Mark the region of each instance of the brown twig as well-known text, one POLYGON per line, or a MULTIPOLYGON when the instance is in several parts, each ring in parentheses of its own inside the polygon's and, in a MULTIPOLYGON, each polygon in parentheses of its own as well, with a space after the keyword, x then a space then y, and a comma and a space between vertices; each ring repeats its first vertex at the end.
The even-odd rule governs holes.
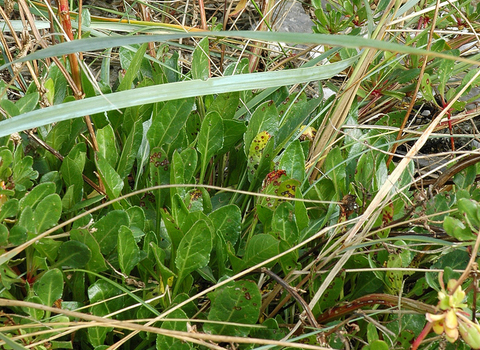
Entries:
POLYGON ((386 294, 371 294, 358 298, 342 306, 331 308, 316 318, 318 323, 326 323, 350 313, 354 312, 356 310, 366 306, 381 305, 392 307, 400 306, 404 308, 424 313, 426 312, 433 313, 435 312, 435 307, 431 305, 409 298, 399 298, 398 296, 386 294))
POLYGON ((311 326, 316 328, 320 328, 320 327, 308 305, 303 298, 299 295, 297 291, 293 288, 281 278, 277 275, 271 271, 265 268, 261 268, 261 272, 267 274, 281 285, 297 302, 299 302, 302 307, 311 326))

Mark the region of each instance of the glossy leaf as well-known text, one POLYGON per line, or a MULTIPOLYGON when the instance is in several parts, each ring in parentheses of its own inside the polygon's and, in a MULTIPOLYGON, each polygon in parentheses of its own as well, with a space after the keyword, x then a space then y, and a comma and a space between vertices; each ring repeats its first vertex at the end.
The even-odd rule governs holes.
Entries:
POLYGON ((129 227, 129 219, 127 214, 123 211, 110 211, 107 215, 103 217, 97 222, 93 225, 93 229, 92 233, 99 245, 102 253, 106 255, 110 254, 117 244, 117 236, 121 226, 123 225, 129 227))
MULTIPOLYGON (((275 239, 272 235, 266 234, 257 234, 249 240, 245 249, 245 254, 243 258, 243 268, 247 268, 258 264, 271 258, 279 253, 279 241, 275 239)), ((271 262, 268 266, 274 265, 271 262)))
POLYGON ((280 203, 274 212, 272 220, 272 229, 277 236, 292 245, 296 243, 298 239, 298 232, 295 220, 294 206, 290 203, 283 202, 285 203, 280 203))
POLYGON ((191 69, 193 79, 200 79, 205 80, 210 77, 210 63, 209 58, 210 60, 209 54, 210 56, 209 47, 209 38, 205 37, 198 42, 193 52, 192 57, 192 71, 191 69))
POLYGON ((215 232, 233 245, 235 245, 240 235, 241 231, 241 212, 238 206, 234 205, 226 205, 210 213, 208 217, 212 220, 212 222, 215 227, 215 232))
MULTIPOLYGON (((105 187, 105 190, 109 199, 114 199, 118 197, 123 189, 124 183, 122 179, 112 166, 100 155, 97 154, 95 157, 95 163, 99 172, 100 177, 105 187)), ((117 209, 122 208, 118 202, 112 205, 117 209)))
POLYGON ((207 265, 210 259, 210 255, 213 245, 213 236, 210 228, 204 220, 200 220, 188 231, 182 239, 178 247, 177 255, 175 261, 175 265, 178 272, 178 279, 177 284, 181 282, 189 274, 194 271, 207 265))
POLYGON ((115 139, 115 134, 112 127, 109 123, 108 125, 101 129, 97 130, 97 140, 99 149, 99 153, 108 163, 111 167, 115 167, 117 160, 118 156, 118 152, 115 139))
POLYGON ((62 297, 63 291, 63 276, 62 272, 58 269, 52 269, 45 272, 41 278, 34 283, 33 288, 37 296, 41 299, 43 304, 47 306, 52 306, 54 302, 62 297))
POLYGON ((183 128, 192 109, 194 100, 193 98, 187 98, 185 99, 168 101, 158 113, 153 115, 152 124, 147 133, 147 138, 151 148, 156 147, 162 147, 163 145, 172 143, 178 135, 179 130, 183 128))
POLYGON ((138 121, 134 123, 132 128, 123 146, 122 152, 119 159, 117 167, 117 172, 121 179, 125 179, 130 172, 132 168, 139 149, 142 141, 143 133, 143 125, 139 119, 138 121))
MULTIPOLYGON (((160 334, 158 334, 156 340, 156 349, 159 350, 169 349, 182 350, 188 350, 192 348, 190 344, 179 339, 160 334)), ((186 332, 188 331, 187 326, 187 321, 170 321, 163 321, 161 328, 170 330, 186 332)), ((169 314, 168 318, 179 319, 188 319, 187 315, 181 309, 177 309, 169 314)))
POLYGON ((200 178, 199 182, 202 183, 207 165, 210 160, 223 146, 224 135, 223 122, 221 116, 216 112, 211 112, 206 115, 202 123, 197 142, 197 148, 201 155, 201 162, 200 160, 201 167, 200 178))
POLYGON ((140 250, 135 241, 132 231, 127 227, 122 225, 118 232, 118 241, 117 246, 118 258, 120 269, 125 275, 129 275, 132 269, 140 262, 141 258, 140 250))
POLYGON ((38 204, 34 212, 34 219, 36 231, 37 233, 41 233, 52 227, 56 225, 61 216, 62 210, 62 205, 61 200, 58 194, 54 193, 47 196, 38 204))
POLYGON ((282 154, 279 163, 278 168, 286 171, 286 175, 290 178, 293 178, 301 182, 304 180, 305 174, 305 157, 299 140, 294 140, 285 150, 282 154))
POLYGON ((144 43, 138 49, 132 59, 129 63, 128 67, 119 86, 118 87, 117 91, 130 90, 132 86, 133 82, 137 75, 139 71, 140 67, 142 63, 143 57, 146 51, 147 45, 148 44, 144 43))
POLYGON ((100 247, 94 236, 86 229, 72 229, 70 235, 72 240, 80 242, 84 244, 90 249, 91 257, 87 263, 85 268, 90 271, 95 272, 101 272, 106 270, 107 268, 104 258, 101 253, 100 247))
POLYGON ((212 112, 215 111, 219 113, 223 120, 228 120, 233 119, 236 111, 239 104, 240 96, 240 92, 228 92, 222 93, 217 95, 212 103, 208 108, 208 112, 212 112))
POLYGON ((55 193, 56 185, 52 182, 46 182, 37 185, 28 193, 19 201, 20 207, 22 211, 25 207, 29 206, 33 209, 35 209, 37 204, 44 198, 49 195, 55 193))
POLYGON ((252 325, 257 322, 259 315, 261 303, 261 296, 257 286, 254 282, 242 280, 242 281, 235 282, 220 289, 209 295, 212 305, 208 317, 209 320, 216 321, 222 321, 219 323, 205 323, 204 328, 206 331, 215 334, 245 337, 251 332, 249 327, 232 326, 221 322, 233 322, 248 325, 252 325))
POLYGON ((82 268, 88 263, 92 256, 92 253, 86 244, 75 240, 71 240, 63 243, 59 248, 57 261, 55 262, 55 266, 60 268, 64 267, 77 268, 82 268))
POLYGON ((82 143, 74 147, 67 157, 65 157, 60 168, 62 176, 64 180, 67 187, 74 186, 74 201, 79 203, 83 196, 83 180, 82 175, 84 168, 86 160, 86 146, 82 143))

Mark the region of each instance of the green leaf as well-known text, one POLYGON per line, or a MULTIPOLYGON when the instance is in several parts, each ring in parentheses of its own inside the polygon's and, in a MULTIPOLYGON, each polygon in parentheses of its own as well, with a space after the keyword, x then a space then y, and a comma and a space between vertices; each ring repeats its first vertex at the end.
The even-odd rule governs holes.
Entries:
POLYGON ((208 217, 211 219, 213 224, 215 228, 215 232, 220 236, 224 238, 225 241, 232 243, 232 245, 235 245, 240 235, 241 231, 241 222, 242 218, 240 209, 238 206, 231 204, 233 205, 226 205, 210 213, 208 217))
POLYGON ((428 73, 424 73, 421 84, 421 91, 423 95, 423 96, 426 100, 431 102, 435 102, 434 96, 433 95, 433 91, 431 78, 429 74, 428 73))
POLYGON ((215 111, 219 113, 223 120, 228 120, 233 119, 236 111, 239 104, 240 98, 240 92, 228 92, 219 94, 218 94, 208 109, 208 112, 212 112, 215 111))
POLYGON ((295 140, 294 142, 290 143, 281 156, 278 167, 278 169, 282 169, 285 170, 286 174, 289 178, 293 178, 302 182, 304 179, 306 173, 305 170, 305 157, 299 140, 295 140))
POLYGON ((370 350, 389 350, 390 348, 386 342, 382 340, 374 340, 369 344, 370 350))
POLYGON ((126 72, 119 86, 118 87, 117 91, 130 90, 132 86, 134 80, 137 76, 141 66, 144 54, 145 54, 148 43, 145 43, 139 47, 130 63, 126 72))
POLYGON ((210 77, 210 65, 209 54, 210 56, 209 47, 209 38, 205 37, 199 41, 193 52, 192 57, 192 68, 191 70, 193 79, 200 79, 205 80, 210 77))
POLYGON ((270 136, 275 135, 278 129, 278 112, 275 105, 272 101, 266 101, 257 107, 257 108, 251 117, 246 131, 244 137, 244 150, 247 157, 252 150, 251 145, 254 139, 256 139, 260 133, 268 133, 270 136))
POLYGON ((5 147, 1 147, 0 150, 0 180, 6 180, 12 173, 12 169, 13 155, 11 151, 9 149, 5 147))
POLYGON ((9 217, 13 217, 16 216, 20 208, 19 207, 19 203, 18 199, 14 198, 11 198, 1 205, 0 206, 0 222, 9 217))
POLYGON ((68 155, 63 161, 60 169, 61 173, 67 187, 74 185, 74 199, 76 203, 80 202, 83 196, 83 179, 82 175, 84 168, 86 160, 86 147, 84 143, 80 143, 73 148, 68 155))
POLYGON ((224 132, 224 140, 222 149, 219 154, 227 153, 226 152, 230 151, 232 147, 236 146, 241 140, 246 130, 245 122, 241 121, 233 120, 223 120, 224 132))
POLYGON ((141 120, 137 120, 134 124, 132 129, 129 134, 123 146, 122 152, 118 163, 117 170, 118 175, 119 173, 120 178, 125 179, 130 172, 134 163, 136 157, 142 141, 143 133, 143 125, 141 120))
MULTIPOLYGON (((185 342, 180 339, 160 334, 158 334, 156 340, 156 349, 159 350, 169 349, 180 350, 187 350, 191 349, 190 342, 185 342)), ((171 321, 164 321, 162 324, 161 329, 165 329, 177 331, 187 332, 187 320, 183 321, 171 321)), ((169 314, 169 318, 178 319, 188 319, 187 315, 181 309, 177 309, 169 314)))
MULTIPOLYGON (((470 223, 478 229, 480 226, 480 207, 479 203, 473 200, 464 198, 460 198, 457 202, 458 208, 460 212, 464 214, 470 223)), ((446 232, 451 232, 451 230, 450 230, 446 232)))
POLYGON ((117 242, 117 236, 121 226, 123 225, 129 227, 129 219, 127 213, 124 211, 116 210, 110 212, 105 216, 101 218, 98 222, 93 225, 92 229, 93 229, 92 233, 99 245, 102 253, 106 255, 110 254, 116 246, 117 242))
MULTIPOLYGON (((97 140, 99 149, 99 153, 108 163, 111 167, 115 167, 117 160, 118 156, 118 152, 115 139, 115 134, 112 127, 109 123, 108 125, 101 129, 97 130, 97 140)), ((124 144, 124 149, 126 146, 124 144)))
POLYGON ((49 195, 55 193, 56 185, 52 182, 46 182, 37 185, 28 193, 19 201, 20 207, 22 211, 25 207, 29 206, 33 209, 35 209, 37 204, 44 198, 49 195))
POLYGON ((13 172, 12 179, 15 184, 15 191, 24 191, 31 188, 33 184, 31 180, 38 178, 38 172, 32 169, 33 162, 33 158, 31 156, 27 156, 23 157, 23 147, 18 147, 15 152, 14 157, 13 168, 13 172))
POLYGON ((177 255, 175 261, 175 265, 178 271, 178 279, 174 290, 177 291, 180 284, 186 276, 197 269, 204 267, 207 265, 210 259, 210 253, 213 247, 213 236, 209 226, 204 220, 199 220, 185 235, 182 239, 178 247, 177 255))
POLYGON ((291 203, 283 202, 275 209, 272 220, 272 230, 283 240, 287 242, 292 245, 296 244, 298 237, 298 232, 295 220, 294 207, 291 203))
MULTIPOLYGON (((439 81, 438 90, 441 96, 445 97, 446 87, 446 86, 448 82, 452 77, 453 70, 455 65, 455 61, 445 60, 441 60, 440 65, 438 69, 438 75, 439 81)), ((448 102, 450 101, 445 101, 448 102)))
POLYGON ((202 183, 204 178, 207 165, 210 160, 223 146, 224 134, 222 118, 217 112, 212 112, 207 114, 202 123, 198 138, 197 148, 201 155, 201 170, 199 183, 202 183))
MULTIPOLYGON (((124 184, 123 180, 110 164, 100 155, 96 153, 95 158, 95 163, 99 172, 100 177, 105 187, 106 194, 110 200, 117 198, 120 194, 123 188, 124 184)), ((121 209, 121 206, 118 202, 112 205, 117 209, 121 209)))
MULTIPOLYGON (((325 162, 326 175, 331 179, 335 187, 339 199, 347 193, 345 180, 346 176, 346 166, 339 147, 335 147, 330 150, 327 156, 325 162)), ((364 162, 373 162, 372 157, 365 154, 362 155, 365 159, 362 160, 362 158, 358 159, 357 174, 360 170, 361 174, 355 176, 361 177, 364 180, 371 180, 374 173, 367 173, 371 167, 364 165, 363 166, 364 162), (365 170, 361 169, 365 168, 365 170)))
POLYGON ((476 239, 476 234, 472 233, 471 229, 465 226, 464 223, 457 219, 449 216, 447 216, 444 220, 443 226, 446 232, 451 236, 461 241, 468 241, 476 239))
POLYGON ((20 113, 25 113, 35 110, 39 100, 39 95, 36 91, 35 93, 28 93, 23 97, 18 100, 15 104, 17 108, 18 108, 20 113))
POLYGON ((70 233, 71 240, 77 241, 83 243, 88 247, 90 251, 91 257, 87 263, 85 268, 89 271, 96 272, 101 272, 106 270, 107 268, 104 257, 101 253, 100 247, 94 236, 86 229, 72 229, 70 233))
MULTIPOLYGON (((164 185, 170 183, 170 163, 167 157, 166 153, 163 149, 158 147, 154 147, 150 152, 149 163, 149 172, 150 182, 151 186, 164 185)), ((162 189, 154 191, 157 208, 163 207, 166 199, 170 190, 168 189, 162 189)))
POLYGON ((57 268, 46 271, 43 276, 34 283, 33 288, 36 294, 41 300, 44 305, 48 306, 52 306, 54 302, 62 297, 63 291, 63 273, 57 268))
POLYGON ((62 210, 62 204, 60 196, 55 193, 47 196, 38 204, 34 212, 34 220, 36 229, 36 233, 41 233, 52 227, 56 225, 61 216, 62 210))
POLYGON ((204 330, 214 334, 245 337, 249 335, 251 327, 232 326, 221 322, 230 322, 239 323, 247 325, 252 325, 256 323, 260 314, 261 296, 257 286, 254 282, 242 280, 226 286, 208 295, 211 302, 211 308, 207 319, 213 321, 220 321, 220 323, 205 323, 204 330))
POLYGON ((186 98, 184 99, 168 101, 158 113, 153 115, 152 124, 147 133, 147 138, 151 148, 158 147, 162 147, 163 145, 172 143, 178 135, 179 130, 183 128, 193 107, 194 99, 192 98, 186 98))
POLYGON ((126 275, 129 275, 132 269, 140 262, 141 258, 140 250, 136 243, 134 238, 133 233, 129 228, 125 226, 121 226, 118 235, 118 241, 117 246, 118 258, 121 271, 126 275))
MULTIPOLYGON (((245 254, 243 258, 243 269, 256 265, 273 257, 279 253, 279 241, 275 239, 272 235, 266 234, 257 234, 249 240, 245 249, 245 254)), ((271 263, 266 266, 271 266, 275 263, 271 263)))
POLYGON ((63 243, 59 248, 57 261, 55 262, 54 266, 61 268, 63 267, 78 268, 82 268, 88 263, 92 256, 92 253, 88 246, 85 244, 76 240, 71 240, 63 243))
MULTIPOLYGON (((196 169, 197 161, 197 153, 193 148, 188 148, 179 153, 176 150, 173 154, 173 160, 171 168, 170 177, 170 184, 188 184, 193 182, 193 176, 196 169)), ((170 190, 172 195, 178 193, 182 199, 189 190, 186 188, 179 188, 170 190)))

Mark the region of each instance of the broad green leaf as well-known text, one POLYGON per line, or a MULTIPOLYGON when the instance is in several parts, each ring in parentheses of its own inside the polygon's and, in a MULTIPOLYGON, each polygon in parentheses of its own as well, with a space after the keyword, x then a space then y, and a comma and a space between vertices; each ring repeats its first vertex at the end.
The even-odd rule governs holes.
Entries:
POLYGON ((4 246, 8 244, 8 241, 9 233, 8 229, 5 225, 1 224, 0 225, 0 246, 4 246))
POLYGON ((49 263, 53 265, 55 261, 57 258, 59 249, 62 244, 62 242, 50 239, 40 239, 34 246, 35 251, 36 251, 41 258, 45 258, 47 259, 49 263))
POLYGON ((216 112, 212 112, 207 114, 202 123, 197 142, 197 148, 201 155, 201 170, 199 183, 202 183, 204 178, 206 168, 209 161, 223 146, 224 134, 223 124, 221 116, 216 112))
MULTIPOLYGON (((105 190, 109 199, 111 200, 117 198, 120 194, 123 188, 124 184, 122 179, 111 165, 100 155, 96 153, 95 158, 95 163, 99 172, 100 177, 105 187, 105 190)), ((118 202, 113 204, 116 209, 120 209, 121 206, 118 202)))
POLYGON ((33 209, 35 209, 37 204, 44 198, 48 195, 55 193, 56 185, 52 182, 46 182, 37 185, 28 193, 19 201, 20 207, 22 211, 25 207, 29 206, 33 209))
MULTIPOLYGON (((116 144, 115 135, 114 131, 111 125, 109 124, 101 129, 97 130, 97 140, 99 149, 99 153, 108 163, 111 167, 115 167, 117 160, 118 156, 118 152, 116 144)), ((124 148, 128 146, 124 145, 124 148)))
POLYGON ((74 186, 74 199, 76 203, 80 202, 83 196, 83 179, 82 175, 84 168, 86 160, 86 147, 84 143, 80 143, 72 149, 68 156, 64 158, 60 170, 63 178, 67 187, 74 186))
MULTIPOLYGON (((275 239, 272 235, 266 234, 257 234, 249 240, 245 249, 245 254, 243 258, 244 269, 258 264, 269 259, 273 257, 279 253, 279 241, 275 239)), ((267 266, 271 266, 274 264, 271 263, 267 266)))
POLYGON ((60 268, 64 267, 77 268, 82 268, 88 263, 92 256, 92 252, 87 245, 79 241, 75 240, 70 240, 63 243, 60 247, 58 252, 58 256, 57 260, 54 265, 60 268))
POLYGON ((117 173, 119 174, 120 178, 125 179, 130 172, 132 168, 140 146, 142 141, 143 133, 143 125, 140 119, 134 123, 133 127, 128 136, 123 146, 122 152, 117 166, 117 173))
POLYGON ((23 147, 18 147, 15 152, 14 156, 12 180, 15 185, 15 190, 23 192, 30 188, 34 185, 32 181, 38 177, 38 172, 32 168, 33 162, 33 158, 30 156, 23 156, 23 147))
POLYGON ((435 102, 434 96, 433 95, 433 91, 431 78, 429 74, 428 73, 424 73, 421 84, 421 91, 423 95, 423 96, 426 100, 431 102, 435 102))
POLYGON ((299 140, 294 140, 285 150, 282 154, 279 163, 278 168, 285 170, 286 174, 289 178, 293 178, 301 182, 303 181, 306 173, 305 170, 305 157, 299 140))
POLYGON ((14 198, 11 198, 1 205, 0 206, 0 222, 7 218, 16 216, 20 208, 18 199, 14 198))
POLYGON ((43 304, 47 306, 52 306, 54 302, 62 297, 63 291, 63 273, 57 268, 46 271, 43 276, 34 283, 33 288, 37 296, 41 299, 43 304))
POLYGON ((182 239, 178 247, 177 254, 175 261, 175 265, 178 271, 178 278, 175 290, 177 290, 178 286, 188 274, 207 265, 210 259, 210 255, 213 245, 213 236, 209 226, 204 220, 200 220, 188 231, 182 239))
POLYGON ((61 200, 58 194, 54 193, 47 196, 38 204, 34 212, 34 220, 36 229, 36 233, 41 233, 52 227, 56 225, 61 216, 62 210, 62 205, 61 200))
POLYGON ((257 140, 258 135, 262 133, 266 133, 270 135, 270 136, 275 135, 278 129, 278 112, 275 105, 272 101, 266 101, 257 107, 257 108, 251 117, 246 131, 244 137, 244 147, 245 153, 247 157, 252 150, 251 146, 255 138, 257 140))
POLYGON ((73 229, 70 233, 71 240, 77 241, 82 243, 86 245, 89 249, 91 253, 91 257, 87 264, 85 268, 89 271, 96 272, 101 272, 106 270, 107 268, 104 258, 101 253, 100 247, 94 236, 86 229, 73 229))
POLYGON ((209 42, 209 38, 205 37, 198 42, 193 52, 192 57, 192 68, 191 70, 193 79, 200 79, 205 80, 210 77, 210 61, 209 42))
POLYGON ((1 149, 0 147, 0 181, 5 181, 12 173, 12 169, 13 155, 11 151, 7 148, 6 147, 2 147, 1 149))
MULTIPOLYGON (((455 65, 455 61, 445 60, 441 60, 438 72, 439 83, 438 88, 439 93, 444 97, 445 97, 446 90, 446 86, 448 82, 452 77, 453 70, 455 65)), ((445 101, 448 102, 450 101, 445 101)))
POLYGON ((245 122, 241 121, 233 120, 223 120, 224 132, 224 140, 222 149, 219 153, 220 155, 229 151, 241 141, 244 134, 247 128, 246 127, 245 122))
POLYGON ((480 226, 480 206, 478 202, 471 199, 461 198, 457 201, 458 208, 462 214, 466 215, 465 216, 471 224, 477 228, 479 228, 480 226))
POLYGON ((291 203, 283 202, 278 205, 274 212, 272 220, 272 229, 276 235, 283 240, 287 242, 292 245, 296 243, 298 239, 298 232, 295 220, 295 214, 294 207, 291 203))
POLYGON ((217 235, 222 236, 225 241, 229 242, 233 245, 235 245, 240 235, 241 231, 241 218, 242 220, 241 212, 239 207, 235 205, 225 205, 216 210, 209 214, 209 218, 211 219, 216 231, 217 235))
POLYGON ((252 325, 256 323, 260 314, 261 296, 257 286, 254 282, 242 280, 223 287, 208 295, 211 301, 211 308, 207 319, 213 321, 220 321, 220 323, 205 323, 204 330, 213 334, 246 337, 251 332, 249 327, 232 326, 221 322, 233 322, 248 325, 252 325))
POLYGON ((20 113, 25 113, 35 110, 39 100, 39 95, 36 91, 35 93, 28 93, 17 101, 15 104, 17 108, 18 108, 20 113))
MULTIPOLYGON (((164 185, 170 183, 170 163, 167 157, 166 153, 163 149, 158 147, 154 147, 150 152, 149 163, 149 172, 150 182, 151 186, 164 185)), ((154 191, 157 208, 163 207, 170 190, 168 189, 162 189, 154 191)))
MULTIPOLYGON (((26 307, 21 308, 28 314, 36 320, 41 320, 44 316, 44 311, 36 308, 26 307)), ((34 294, 34 296, 27 297, 25 301, 34 303, 38 304, 42 304, 42 299, 34 294)))
POLYGON ((107 333, 111 331, 111 327, 110 329, 106 327, 88 327, 87 332, 88 330, 88 339, 90 344, 96 348, 102 346, 105 342, 105 338, 106 340, 107 333))
POLYGON ((117 244, 117 236, 121 226, 123 225, 129 227, 129 219, 127 213, 124 211, 116 210, 110 212, 93 225, 93 229, 92 233, 99 245, 102 253, 106 255, 110 254, 117 244))
POLYGON ((140 69, 145 52, 148 44, 144 43, 137 51, 134 56, 130 63, 126 72, 119 86, 118 87, 117 91, 130 90, 132 86, 134 80, 137 76, 140 69))
POLYGON ((208 112, 212 112, 215 111, 219 113, 223 120, 228 120, 233 119, 236 111, 239 104, 240 96, 240 92, 229 92, 223 93, 217 95, 212 103, 208 108, 208 112))
POLYGON ((344 281, 345 277, 343 276, 341 277, 335 277, 331 283, 330 283, 325 292, 322 296, 319 302, 320 308, 322 311, 326 310, 330 308, 337 303, 339 299, 342 295, 344 286, 344 281))
MULTIPOLYGON (((193 182, 193 176, 196 169, 197 161, 197 153, 193 148, 188 148, 179 153, 176 151, 174 152, 170 175, 170 184, 188 184, 193 182)), ((177 193, 183 198, 188 191, 188 189, 184 188, 171 189, 171 192, 173 194, 177 193)))
MULTIPOLYGON (((180 339, 175 338, 160 334, 158 334, 156 340, 156 349, 159 350, 169 349, 182 350, 188 350, 192 348, 189 342, 185 342, 180 339)), ((187 326, 187 321, 163 321, 161 328, 170 330, 186 332, 188 331, 187 326)), ((170 313, 168 317, 175 319, 188 319, 187 315, 181 309, 177 309, 170 313)))
MULTIPOLYGON (((345 180, 346 176, 346 166, 339 147, 333 147, 327 155, 325 162, 325 170, 326 174, 332 181, 335 187, 339 199, 347 193, 345 180)), ((367 181, 372 182, 373 176, 373 160, 371 154, 366 154, 362 155, 358 162, 355 178, 363 184, 367 181)), ((365 185, 367 189, 370 188, 365 185)))
POLYGON ((128 213, 130 223, 130 227, 136 227, 143 231, 145 227, 145 221, 146 219, 144 210, 141 207, 135 206, 128 208, 126 212, 128 213))
POLYGON ((118 258, 120 269, 125 275, 129 275, 132 269, 140 262, 141 258, 140 250, 135 241, 132 231, 127 227, 122 225, 119 230, 118 235, 118 241, 117 246, 118 258))
MULTIPOLYGON (((469 255, 466 251, 462 250, 454 250, 446 254, 441 255, 439 259, 429 267, 432 269, 445 269, 444 276, 444 280, 448 281, 449 279, 453 278, 457 279, 460 277, 460 273, 456 272, 451 273, 447 273, 446 269, 448 268, 452 270, 461 270, 465 269, 468 263, 469 259, 469 255)), ((430 287, 438 291, 440 290, 438 279, 438 272, 427 272, 425 277, 427 282, 430 287)))
POLYGON ((449 216, 444 218, 443 227, 448 234, 458 240, 463 241, 468 241, 475 240, 476 234, 472 233, 471 229, 465 226, 464 223, 457 219, 449 216))
POLYGON ((183 128, 193 107, 194 99, 192 98, 185 98, 187 99, 173 100, 168 101, 158 113, 153 115, 152 124, 147 133, 147 137, 151 148, 158 147, 162 147, 163 145, 172 143, 178 135, 179 131, 183 128))

